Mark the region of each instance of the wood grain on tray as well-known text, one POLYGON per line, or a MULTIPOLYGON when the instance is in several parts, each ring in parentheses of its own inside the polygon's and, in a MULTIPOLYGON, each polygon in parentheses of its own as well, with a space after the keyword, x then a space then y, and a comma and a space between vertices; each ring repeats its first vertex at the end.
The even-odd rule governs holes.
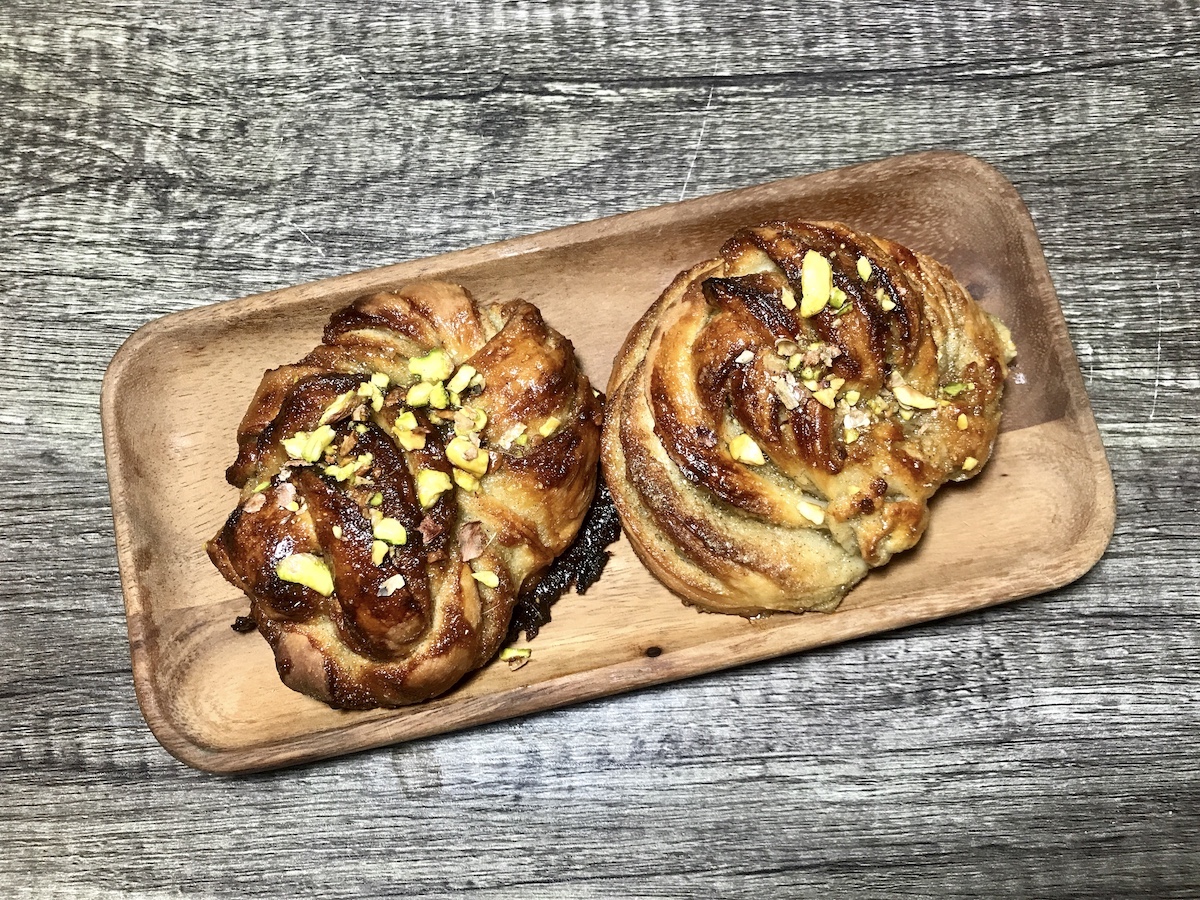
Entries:
POLYGON ((105 379, 102 411, 116 531, 139 701, 155 735, 175 756, 202 769, 229 772, 264 769, 413 738, 668 681, 991 605, 1061 586, 1085 572, 1102 553, 1113 528, 1113 484, 1032 222, 1014 189, 995 170, 968 156, 930 152, 759 186, 175 314, 140 329, 116 355, 105 379), (343 714, 287 690, 278 680, 266 643, 229 628, 246 603, 209 565, 202 548, 235 499, 222 477, 242 411, 264 370, 303 355, 332 311, 359 294, 433 276, 461 283, 481 298, 522 297, 538 305, 549 322, 573 340, 593 383, 605 384, 613 357, 629 329, 677 272, 711 255, 729 233, 745 224, 784 218, 835 219, 901 242, 945 262, 978 301, 1010 325, 1017 348, 995 454, 982 476, 935 499, 931 525, 920 546, 864 580, 833 614, 783 615, 750 621, 689 610, 657 583, 621 541, 602 580, 584 596, 566 596, 531 647, 531 661, 518 671, 494 662, 447 696, 411 709, 343 714))

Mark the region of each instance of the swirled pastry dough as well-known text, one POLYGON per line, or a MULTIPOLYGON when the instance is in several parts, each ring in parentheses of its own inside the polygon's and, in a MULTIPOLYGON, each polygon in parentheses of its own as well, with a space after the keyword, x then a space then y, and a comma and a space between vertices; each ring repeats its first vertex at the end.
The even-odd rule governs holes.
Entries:
POLYGON ((929 498, 944 482, 974 477, 988 460, 999 427, 1001 393, 1014 349, 1006 327, 979 307, 945 267, 925 255, 837 223, 777 222, 741 230, 711 259, 679 275, 630 333, 613 367, 601 462, 626 532, 639 556, 657 577, 687 601, 713 611, 752 615, 778 610, 830 610, 867 571, 917 543, 927 524, 929 498))
POLYGON ((281 677, 292 688, 344 709, 404 705, 439 695, 494 656, 506 634, 515 599, 571 543, 593 497, 602 409, 567 340, 545 324, 537 309, 524 301, 479 305, 458 285, 429 282, 362 298, 331 316, 322 343, 301 361, 266 373, 238 430, 239 453, 226 478, 241 489, 240 503, 207 548, 220 572, 250 597, 252 617, 272 647, 281 677))

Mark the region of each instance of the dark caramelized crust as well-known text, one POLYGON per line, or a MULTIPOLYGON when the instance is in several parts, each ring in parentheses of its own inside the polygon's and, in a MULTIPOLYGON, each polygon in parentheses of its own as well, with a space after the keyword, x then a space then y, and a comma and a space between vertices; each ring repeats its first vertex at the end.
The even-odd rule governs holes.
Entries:
POLYGON ((342 709, 404 705, 439 695, 494 656, 508 632, 514 602, 572 541, 595 493, 601 407, 567 340, 546 325, 536 308, 522 301, 480 306, 459 286, 431 282, 361 298, 333 315, 320 345, 301 361, 266 373, 238 431, 238 457, 226 475, 242 491, 239 504, 207 548, 220 572, 250 598, 251 616, 272 647, 285 684, 342 709), (422 376, 421 361, 440 348, 446 370, 422 376), (425 387, 435 392, 432 401, 420 398, 425 387))
POLYGON ((741 230, 722 247, 720 256, 681 274, 631 332, 613 367, 601 460, 626 532, 646 565, 684 599, 710 610, 751 615, 774 610, 831 609, 867 571, 917 543, 926 526, 929 498, 944 482, 974 477, 988 459, 999 426, 1000 399, 1013 348, 1006 328, 979 308, 943 265, 893 242, 853 231, 841 223, 778 222, 741 230), (824 267, 826 290, 805 290, 824 267))

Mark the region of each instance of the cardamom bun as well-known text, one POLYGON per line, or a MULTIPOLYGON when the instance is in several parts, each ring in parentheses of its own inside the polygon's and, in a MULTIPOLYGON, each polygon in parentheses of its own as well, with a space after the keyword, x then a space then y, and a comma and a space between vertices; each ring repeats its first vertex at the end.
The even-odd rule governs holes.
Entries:
POLYGON ((615 361, 609 385, 609 408, 602 440, 602 466, 626 533, 647 568, 685 601, 707 610, 750 616, 776 611, 829 610, 870 570, 917 543, 927 526, 929 499, 943 483, 974 478, 988 461, 997 434, 1007 364, 1015 353, 1007 328, 977 305, 947 268, 925 255, 835 222, 775 222, 739 230, 713 258, 680 274, 633 328, 615 361))
POLYGON ((266 372, 238 430, 239 453, 226 478, 241 490, 240 501, 206 549, 220 572, 250 598, 251 616, 274 651, 278 671, 287 686, 339 708, 395 707, 439 696, 493 657, 505 638, 516 598, 568 547, 579 528, 596 489, 602 405, 578 365, 572 346, 528 302, 478 303, 459 285, 425 282, 360 298, 331 316, 322 344, 300 361, 266 372))

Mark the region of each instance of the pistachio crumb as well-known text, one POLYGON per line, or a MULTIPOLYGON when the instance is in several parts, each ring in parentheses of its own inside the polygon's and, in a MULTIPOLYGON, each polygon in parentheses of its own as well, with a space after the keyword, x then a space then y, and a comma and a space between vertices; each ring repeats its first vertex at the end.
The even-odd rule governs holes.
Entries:
POLYGON ((323 559, 312 553, 298 553, 283 558, 276 566, 276 574, 281 580, 303 585, 326 597, 330 596, 334 589, 332 573, 323 559))
POLYGON ((753 465, 765 465, 766 460, 759 445, 747 434, 743 433, 736 436, 729 444, 729 451, 734 460, 753 465))
POLYGON ((532 652, 530 648, 521 648, 509 647, 502 650, 499 655, 499 660, 508 663, 511 669, 515 670, 520 668, 529 661, 532 652))
POLYGON ((415 384, 407 391, 405 400, 406 404, 412 407, 421 407, 429 405, 430 397, 434 386, 428 382, 422 381, 415 384))
POLYGON ((453 468, 453 479, 456 485, 465 491, 473 493, 479 489, 480 483, 479 479, 470 473, 458 468, 453 468))
POLYGON ((395 574, 383 581, 379 586, 377 590, 377 596, 383 597, 387 597, 400 590, 406 586, 406 580, 402 574, 395 574))
POLYGON ((969 420, 965 413, 961 413, 957 419, 957 426, 959 430, 966 430, 969 425, 969 420))
POLYGON ((389 550, 389 545, 385 542, 381 540, 373 540, 372 545, 372 563, 377 566, 381 565, 389 550))
POLYGON ((446 385, 447 389, 452 392, 460 394, 467 389, 471 381, 477 373, 475 368, 467 364, 461 365, 446 385))
POLYGON ((833 409, 836 403, 836 395, 837 389, 833 387, 821 388, 812 392, 813 397, 826 408, 833 409))
POLYGON ((872 267, 870 261, 864 256, 859 256, 856 263, 857 273, 862 281, 868 281, 872 273, 872 267))
POLYGON ((472 573, 472 578, 479 583, 490 588, 497 588, 499 584, 499 578, 496 573, 486 570, 481 570, 472 573))
POLYGON ((456 435, 446 446, 445 451, 447 457, 455 467, 466 471, 476 476, 481 476, 487 473, 490 457, 487 451, 482 451, 476 444, 466 437, 456 435))
POLYGON ((333 428, 328 425, 320 425, 316 430, 304 432, 297 432, 292 437, 282 441, 282 445, 290 458, 299 459, 311 463, 317 462, 332 443, 336 434, 333 428))
POLYGON ((824 523, 825 515, 824 509, 818 504, 807 500, 800 500, 797 504, 798 511, 803 517, 811 522, 815 525, 820 525, 824 523))
POLYGON ((439 383, 450 377, 455 368, 453 362, 447 353, 441 348, 434 348, 425 355, 421 357, 410 358, 408 365, 410 373, 419 377, 423 383, 439 383))
POLYGON ((969 456, 963 461, 962 468, 963 471, 971 471, 978 465, 978 461, 975 457, 969 456))
POLYGON ((416 478, 419 504, 425 509, 435 504, 440 496, 452 488, 452 482, 449 475, 439 470, 425 469, 418 472, 416 478))
POLYGON ((405 545, 407 541, 407 532, 404 526, 395 518, 383 517, 373 526, 373 537, 392 545, 405 545))
POLYGON ((899 403, 906 407, 925 410, 937 407, 937 401, 923 394, 901 381, 898 381, 891 386, 894 395, 899 403))
POLYGON ((813 250, 807 250, 803 257, 801 264, 801 280, 802 296, 800 308, 801 315, 806 318, 815 316, 825 308, 829 301, 832 288, 832 268, 830 263, 825 257, 813 250))

